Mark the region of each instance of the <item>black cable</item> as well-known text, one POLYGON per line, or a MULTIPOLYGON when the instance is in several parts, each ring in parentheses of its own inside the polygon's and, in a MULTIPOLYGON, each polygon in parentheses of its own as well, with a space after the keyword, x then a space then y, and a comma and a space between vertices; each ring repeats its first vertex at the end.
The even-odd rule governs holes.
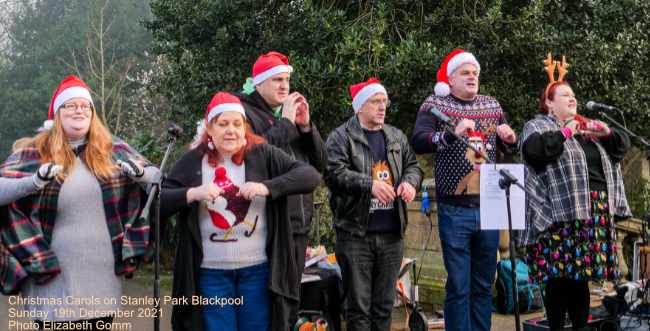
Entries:
POLYGON ((415 284, 419 284, 419 278, 421 274, 422 268, 424 263, 423 262, 424 256, 428 248, 428 245, 430 241, 433 231, 433 222, 430 217, 430 211, 425 214, 429 222, 430 227, 425 244, 422 251, 420 260, 421 262, 418 271, 416 272, 415 279, 415 284))

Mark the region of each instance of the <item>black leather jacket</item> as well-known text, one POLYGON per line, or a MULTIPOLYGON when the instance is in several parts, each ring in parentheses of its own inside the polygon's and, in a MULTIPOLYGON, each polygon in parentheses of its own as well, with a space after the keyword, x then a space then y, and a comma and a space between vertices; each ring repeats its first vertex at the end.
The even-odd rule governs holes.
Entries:
MULTIPOLYGON (((371 167, 373 162, 371 150, 365 135, 357 117, 353 116, 348 121, 331 132, 326 143, 328 158, 325 180, 331 192, 330 205, 333 215, 333 221, 335 229, 345 231, 358 236, 365 236, 368 223, 370 206, 372 183, 371 167)), ((408 182, 418 191, 422 180, 423 173, 409 144, 406 136, 399 129, 385 124, 382 129, 386 140, 387 157, 391 173, 397 186, 402 182, 408 182)), ((400 223, 400 234, 403 236, 407 223, 407 213, 406 204, 401 198, 396 198, 395 203, 400 223)))

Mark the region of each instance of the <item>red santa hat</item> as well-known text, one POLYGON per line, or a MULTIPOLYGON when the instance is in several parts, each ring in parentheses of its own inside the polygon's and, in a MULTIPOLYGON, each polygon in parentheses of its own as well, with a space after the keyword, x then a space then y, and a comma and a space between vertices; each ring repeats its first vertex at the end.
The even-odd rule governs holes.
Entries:
POLYGON ((89 87, 79 78, 73 75, 71 75, 64 78, 53 95, 49 107, 48 116, 48 120, 44 122, 43 127, 46 129, 51 129, 54 122, 54 116, 61 106, 67 101, 73 98, 83 98, 90 102, 92 106, 93 103, 89 87))
POLYGON ((365 102, 372 96, 377 93, 382 93, 387 95, 387 91, 377 78, 372 77, 367 80, 367 81, 349 86, 350 94, 352 98, 352 105, 355 113, 359 111, 365 102))
POLYGON ((464 64, 474 64, 480 73, 480 65, 474 55, 461 49, 456 49, 447 55, 441 64, 436 76, 437 82, 434 88, 434 91, 437 96, 446 96, 450 94, 449 77, 457 68, 464 64))
POLYGON ((487 138, 482 131, 472 130, 468 135, 468 140, 471 141, 480 141, 484 143, 484 144, 487 143, 487 138))
POLYGON ((289 73, 293 72, 293 67, 289 65, 287 56, 278 52, 271 51, 266 54, 260 56, 253 65, 252 73, 253 79, 253 85, 257 85, 274 75, 285 72, 289 73))
POLYGON ((239 113, 246 117, 244 109, 241 103, 239 98, 229 93, 225 92, 217 92, 213 97, 210 103, 207 108, 205 115, 205 123, 209 123, 210 121, 218 115, 226 111, 234 111, 239 113))

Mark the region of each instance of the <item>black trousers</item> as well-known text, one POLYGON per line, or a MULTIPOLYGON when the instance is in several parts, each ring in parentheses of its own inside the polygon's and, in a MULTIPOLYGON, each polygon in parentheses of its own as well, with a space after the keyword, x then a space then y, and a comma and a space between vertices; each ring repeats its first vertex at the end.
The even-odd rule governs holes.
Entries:
POLYGON ((391 324, 391 316, 395 294, 395 285, 399 272, 403 255, 403 241, 398 235, 390 234, 368 234, 364 237, 357 237, 342 231, 337 231, 337 237, 335 247, 335 252, 342 274, 344 291, 346 295, 345 313, 348 331, 389 331, 391 324))
POLYGON ((90 320, 51 322, 53 321, 35 321, 38 325, 40 330, 82 330, 86 331, 105 330, 109 330, 110 328, 109 324, 113 322, 113 317, 107 317, 103 318, 91 319, 90 320))
MULTIPOLYGON (((274 324, 278 330, 291 330, 297 321, 299 306, 299 301, 289 300, 283 297, 272 294, 272 304, 271 315, 275 322, 274 324)), ((301 276, 304 270, 305 260, 305 253, 308 242, 308 234, 294 234, 293 236, 295 248, 293 253, 297 263, 298 272, 301 276)), ((294 285, 300 290, 300 283, 294 285)))
POLYGON ((549 326, 551 330, 563 330, 567 312, 570 319, 574 330, 579 330, 587 326, 589 311, 590 298, 588 284, 587 280, 576 280, 565 278, 552 278, 547 281, 544 300, 549 326))

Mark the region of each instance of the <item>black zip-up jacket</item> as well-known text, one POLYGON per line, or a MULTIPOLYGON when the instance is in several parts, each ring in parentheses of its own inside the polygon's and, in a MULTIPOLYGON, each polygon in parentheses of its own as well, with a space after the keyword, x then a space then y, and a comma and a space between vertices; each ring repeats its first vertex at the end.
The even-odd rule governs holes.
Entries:
MULTIPOLYGON (((358 236, 365 236, 368 225, 371 197, 372 181, 371 169, 373 161, 372 153, 366 137, 357 117, 353 117, 330 133, 326 143, 328 158, 325 180, 331 192, 330 205, 333 215, 334 227, 358 236)), ((422 181, 423 173, 410 146, 407 138, 399 129, 385 124, 382 129, 386 140, 386 149, 389 167, 395 184, 395 189, 403 182, 408 182, 418 191, 422 181)), ((401 198, 396 197, 394 204, 400 223, 400 235, 403 236, 407 225, 407 211, 406 204, 401 198)))
MULTIPOLYGON (((314 168, 302 162, 291 160, 289 156, 277 148, 267 144, 259 144, 244 156, 246 181, 260 182, 268 187, 270 194, 267 199, 266 210, 268 230, 266 244, 266 248, 269 265, 269 291, 288 300, 297 301, 299 294, 296 286, 300 281, 301 274, 297 272, 297 262, 292 254, 287 253, 294 251, 294 242, 290 225, 287 221, 289 211, 286 199, 287 195, 312 191, 320 181, 320 176, 314 168)), ((186 196, 188 189, 202 184, 201 162, 203 155, 198 149, 192 149, 185 153, 175 164, 163 184, 161 195, 161 219, 165 219, 178 212, 177 225, 178 245, 175 257, 172 296, 176 298, 189 298, 200 295, 199 286, 200 269, 203 257, 202 243, 199 224, 199 202, 187 203, 186 196)), ((172 329, 176 331, 200 331, 204 329, 201 314, 202 306, 180 304, 173 307, 172 316, 172 329)), ((278 330, 274 325, 282 325, 283 321, 277 320, 282 316, 271 316, 271 330, 278 330)))
MULTIPOLYGON (((248 119, 254 132, 264 137, 269 144, 279 147, 293 158, 311 165, 323 174, 326 161, 326 157, 323 139, 312 121, 311 131, 307 133, 302 133, 295 124, 284 118, 276 119, 272 110, 260 94, 256 91, 251 94, 237 94, 243 105, 248 119)), ((288 203, 292 227, 294 234, 305 234, 309 232, 311 224, 313 209, 313 191, 307 194, 288 196, 288 203)))

